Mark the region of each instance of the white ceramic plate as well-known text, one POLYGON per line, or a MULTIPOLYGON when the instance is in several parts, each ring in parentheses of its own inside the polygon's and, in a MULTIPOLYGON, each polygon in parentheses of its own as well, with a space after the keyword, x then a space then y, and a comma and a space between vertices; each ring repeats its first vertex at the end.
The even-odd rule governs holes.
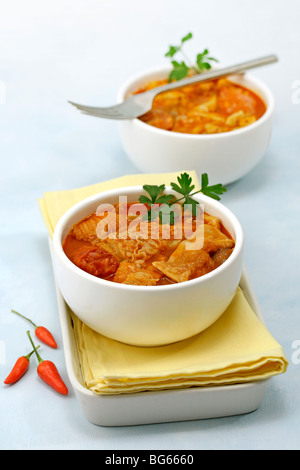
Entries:
MULTIPOLYGON (((176 390, 152 392, 147 392, 110 396, 103 396, 95 394, 83 386, 80 365, 75 340, 74 333, 68 308, 56 283, 57 296, 66 366, 69 379, 75 394, 83 410, 85 417, 94 424, 104 426, 123 426, 215 418, 249 413, 259 408, 263 400, 271 379, 251 383, 212 387, 197 387, 180 390, 176 390)), ((244 269, 240 285, 248 301, 260 320, 264 323, 262 314, 245 268, 244 269)), ((50 252, 52 256, 52 241, 49 237, 50 252)))

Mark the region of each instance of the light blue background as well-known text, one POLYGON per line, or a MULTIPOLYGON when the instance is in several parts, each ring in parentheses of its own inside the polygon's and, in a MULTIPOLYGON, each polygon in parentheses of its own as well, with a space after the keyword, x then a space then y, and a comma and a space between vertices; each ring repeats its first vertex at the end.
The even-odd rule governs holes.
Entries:
POLYGON ((299 449, 300 395, 300 354, 293 348, 300 339, 299 285, 300 181, 300 104, 293 104, 293 84, 300 79, 300 4, 298 0, 207 1, 197 0, 176 1, 172 0, 60 0, 44 1, 0 0, 0 80, 6 84, 6 103, 0 105, 1 214, 0 247, 0 375, 2 383, 16 358, 30 350, 25 331, 30 326, 9 312, 13 308, 48 326, 58 339, 58 352, 43 348, 44 355, 56 363, 67 383, 51 264, 47 242, 47 232, 39 212, 37 200, 46 191, 75 188, 137 171, 129 161, 120 144, 117 123, 83 116, 66 103, 68 99, 88 104, 109 105, 114 103, 117 90, 127 78, 143 69, 167 63, 164 54, 169 46, 191 30, 195 37, 186 47, 192 56, 206 47, 226 65, 272 53, 279 55, 280 63, 254 71, 273 90, 277 104, 272 141, 267 153, 259 165, 243 179, 231 185, 223 201, 240 219, 246 235, 245 261, 269 330, 282 345, 290 363, 287 374, 274 378, 260 410, 247 415, 213 420, 119 428, 100 428, 88 422, 72 391, 67 398, 58 396, 36 377, 35 362, 23 379, 13 387, 0 386, 0 449, 299 449))

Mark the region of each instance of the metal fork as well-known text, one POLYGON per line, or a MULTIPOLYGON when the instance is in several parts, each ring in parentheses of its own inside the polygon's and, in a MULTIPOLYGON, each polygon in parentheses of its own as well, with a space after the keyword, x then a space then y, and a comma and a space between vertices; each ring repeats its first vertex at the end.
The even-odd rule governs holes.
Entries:
POLYGON ((110 119, 120 120, 136 118, 146 113, 151 109, 153 100, 156 95, 163 92, 195 83, 202 82, 230 75, 244 72, 249 69, 277 62, 278 58, 274 55, 271 55, 259 58, 220 69, 213 70, 197 75, 154 88, 145 92, 134 95, 131 96, 122 103, 109 107, 94 107, 82 105, 69 101, 69 102, 84 114, 96 117, 110 119))

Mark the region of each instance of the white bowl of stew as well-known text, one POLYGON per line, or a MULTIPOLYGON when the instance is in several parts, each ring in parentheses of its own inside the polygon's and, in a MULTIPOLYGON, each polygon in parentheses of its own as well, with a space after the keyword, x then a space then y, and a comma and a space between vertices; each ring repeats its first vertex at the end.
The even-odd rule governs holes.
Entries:
MULTIPOLYGON (((200 175, 204 172, 209 173, 211 182, 229 184, 241 178, 254 168, 265 154, 269 145, 272 129, 272 118, 274 110, 274 99, 271 91, 267 85, 252 75, 247 73, 242 75, 236 75, 223 79, 191 85, 160 94, 154 99, 152 110, 140 118, 122 121, 120 125, 120 135, 123 146, 130 160, 140 171, 149 173, 194 170, 200 175)), ((170 70, 167 66, 149 70, 133 77, 120 89, 117 99, 121 102, 132 94, 139 92, 166 82, 170 70)))
POLYGON ((105 336, 124 343, 141 346, 154 346, 168 344, 188 338, 206 329, 220 317, 230 303, 238 286, 242 272, 243 256, 243 231, 237 218, 219 202, 200 194, 193 196, 198 202, 204 205, 204 219, 198 227, 205 227, 204 248, 194 245, 192 249, 185 246, 193 239, 186 240, 186 236, 178 236, 168 239, 161 236, 153 242, 152 238, 141 240, 129 238, 120 242, 120 235, 114 240, 103 240, 96 236, 100 220, 96 209, 102 204, 115 205, 119 200, 119 195, 128 197, 128 211, 138 199, 139 195, 144 194, 143 188, 134 186, 105 192, 91 197, 78 203, 64 214, 56 226, 53 238, 53 250, 55 273, 60 290, 66 302, 72 310, 86 325, 105 336))

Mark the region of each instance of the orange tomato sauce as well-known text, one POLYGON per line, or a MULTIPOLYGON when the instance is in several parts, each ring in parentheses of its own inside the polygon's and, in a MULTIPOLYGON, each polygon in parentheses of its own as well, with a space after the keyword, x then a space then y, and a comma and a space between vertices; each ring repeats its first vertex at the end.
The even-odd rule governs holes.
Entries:
MULTIPOLYGON (((262 99, 252 91, 223 78, 194 84, 158 94, 154 99, 151 110, 139 118, 143 122, 160 129, 187 134, 210 134, 227 132, 242 128, 251 124, 258 120, 266 112, 266 106, 262 99)), ((167 83, 167 79, 149 83, 144 87, 135 92, 140 93, 167 83)))

